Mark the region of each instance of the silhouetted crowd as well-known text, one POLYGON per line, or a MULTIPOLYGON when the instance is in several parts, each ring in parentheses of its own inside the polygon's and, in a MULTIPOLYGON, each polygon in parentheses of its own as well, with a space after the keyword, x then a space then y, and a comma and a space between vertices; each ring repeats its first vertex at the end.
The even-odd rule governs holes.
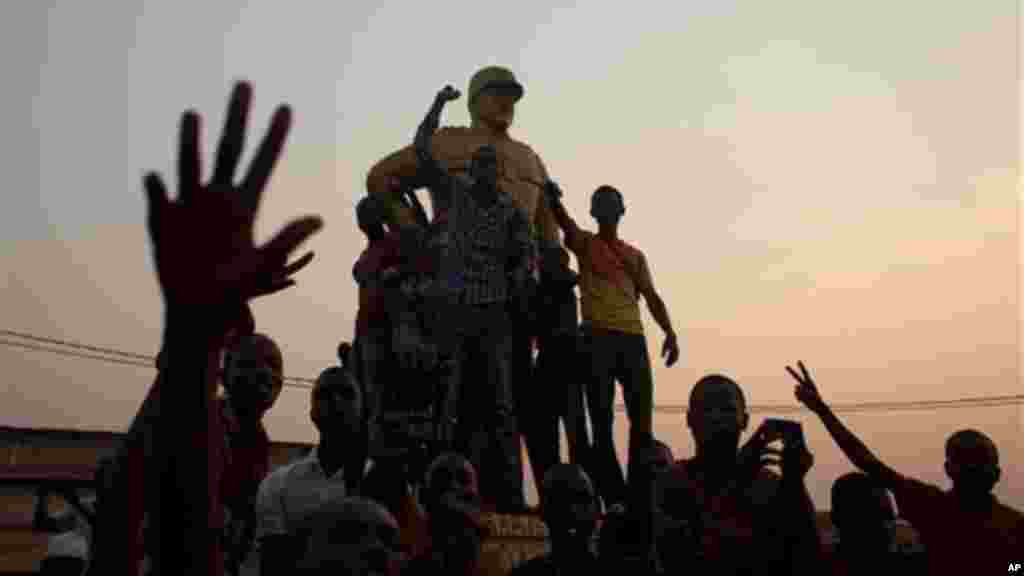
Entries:
POLYGON ((368 244, 351 270, 360 292, 354 337, 338 346, 338 364, 322 371, 310 393, 309 416, 320 437, 309 454, 271 471, 270 441, 262 420, 282 391, 285 365, 277 342, 257 330, 248 302, 289 288, 313 254, 291 261, 290 254, 324 225, 318 216, 295 219, 260 247, 253 242, 253 223, 290 126, 291 110, 279 107, 244 176, 238 177, 252 92, 244 82, 235 87, 209 179, 203 184, 198 115, 187 111, 181 122, 176 195, 171 199, 160 175, 146 175, 148 229, 166 316, 157 377, 118 452, 98 467, 96 515, 87 561, 52 554, 43 565, 44 574, 482 574, 488 514, 527 514, 520 443, 525 443, 549 537, 549 552, 514 567, 514 575, 604 572, 644 574, 855 574, 894 570, 918 574, 1002 573, 1024 557, 1024 517, 991 495, 1000 475, 997 447, 981 431, 965 429, 947 439, 945 468, 953 489, 942 489, 902 475, 882 463, 834 414, 803 363, 790 368, 797 400, 815 414, 858 471, 839 477, 832 486, 831 518, 839 537, 834 546, 823 545, 804 478, 814 463, 799 422, 766 418, 744 441, 750 422, 743 389, 726 375, 708 374, 692 387, 686 417, 697 450, 682 460, 652 435, 653 379, 639 303, 642 299, 666 337, 661 353, 669 367, 679 358, 677 337, 644 253, 617 236, 626 207, 621 190, 601 185, 590 197, 596 233, 578 226, 534 151, 506 134, 523 88, 508 70, 489 66, 471 79, 468 96, 473 126, 439 129, 442 108, 461 94, 448 86, 437 95, 412 144, 374 165, 355 215, 368 244), (616 381, 623 391, 630 432, 625 475, 616 454, 612 431, 616 381), (906 551, 893 536, 897 514, 916 529, 922 546, 906 551), (431 198, 430 217, 415 193, 425 187, 431 198), (560 423, 568 440, 567 463, 561 457, 560 423))

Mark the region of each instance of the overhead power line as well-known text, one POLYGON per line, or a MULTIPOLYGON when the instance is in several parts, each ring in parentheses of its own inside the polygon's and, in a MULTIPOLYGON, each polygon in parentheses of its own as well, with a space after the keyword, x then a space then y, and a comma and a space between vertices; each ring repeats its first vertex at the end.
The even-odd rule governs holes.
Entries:
MULTIPOLYGON (((0 335, 28 340, 23 342, 0 339, 0 346, 19 348, 74 358, 155 369, 155 357, 149 355, 35 335, 1 328, 0 335)), ((970 397, 941 400, 896 401, 882 402, 865 402, 831 405, 833 412, 882 412, 984 407, 1003 407, 1024 404, 1024 395, 1006 395, 1004 396, 970 397)), ((795 405, 752 405, 747 408, 752 413, 773 413, 777 414, 807 412, 806 408, 795 405)), ((284 387, 309 390, 315 383, 315 379, 303 377, 284 377, 284 387)), ((673 405, 663 404, 654 406, 654 413, 682 415, 686 413, 686 404, 673 405)), ((616 406, 617 412, 625 412, 622 404, 616 406)))
MULTIPOLYGON (((155 368, 155 356, 92 345, 71 341, 39 336, 22 332, 5 329, 0 329, 0 336, 5 336, 19 338, 30 342, 13 342, 6 340, 0 340, 0 345, 22 348, 51 353, 63 356, 151 368, 155 368)), ((303 388, 309 388, 316 383, 314 379, 299 377, 284 377, 285 385, 303 388)))

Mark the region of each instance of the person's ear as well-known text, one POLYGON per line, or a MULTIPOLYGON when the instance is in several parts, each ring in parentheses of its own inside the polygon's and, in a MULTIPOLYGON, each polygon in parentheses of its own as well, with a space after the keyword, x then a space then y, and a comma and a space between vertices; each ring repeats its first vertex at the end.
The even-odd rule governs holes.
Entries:
POLYGON ((749 425, 750 417, 749 412, 744 412, 741 417, 740 428, 740 432, 746 431, 749 425))

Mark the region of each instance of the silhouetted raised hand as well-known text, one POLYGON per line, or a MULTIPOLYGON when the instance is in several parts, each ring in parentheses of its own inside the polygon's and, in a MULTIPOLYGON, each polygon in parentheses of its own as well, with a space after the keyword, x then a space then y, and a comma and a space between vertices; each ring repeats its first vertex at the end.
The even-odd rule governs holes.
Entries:
POLYGON ((826 405, 820 394, 815 383, 802 362, 798 361, 797 364, 802 374, 798 374, 793 368, 786 366, 787 371, 798 383, 794 390, 795 397, 806 407, 814 413, 818 413, 826 405))
POLYGON ((244 82, 236 85, 232 93, 224 130, 218 148, 212 177, 208 184, 201 183, 201 162, 199 156, 200 117, 193 111, 186 112, 181 119, 178 166, 178 195, 170 201, 163 179, 156 173, 147 174, 144 181, 148 202, 148 225, 160 287, 168 308, 203 309, 230 314, 251 299, 276 292, 293 285, 292 275, 311 261, 314 255, 310 252, 289 266, 288 259, 291 252, 323 226, 318 216, 308 216, 292 221, 263 246, 257 247, 253 239, 253 227, 263 192, 279 157, 291 124, 291 110, 284 105, 275 110, 269 131, 261 143, 244 178, 236 185, 234 177, 244 146, 246 126, 252 93, 250 85, 244 82))

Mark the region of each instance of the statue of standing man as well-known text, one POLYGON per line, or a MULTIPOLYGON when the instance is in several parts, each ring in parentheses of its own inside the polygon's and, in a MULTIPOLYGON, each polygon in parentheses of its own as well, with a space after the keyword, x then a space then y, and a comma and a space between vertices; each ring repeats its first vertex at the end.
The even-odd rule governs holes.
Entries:
MULTIPOLYGON (((509 196, 525 217, 540 255, 560 245, 559 228, 544 195, 544 186, 548 179, 547 171, 540 157, 526 144, 512 138, 509 133, 515 114, 515 105, 523 97, 524 89, 509 69, 492 66, 478 70, 470 80, 467 97, 471 120, 470 127, 442 127, 433 135, 430 146, 432 156, 444 171, 454 176, 468 175, 474 154, 487 145, 496 151, 498 168, 497 185, 501 191, 509 196)), ((403 190, 413 190, 429 186, 429 176, 421 169, 415 147, 410 145, 387 156, 372 167, 367 178, 367 192, 386 201, 392 226, 417 226, 416 214, 402 200, 403 190)), ((528 315, 513 314, 505 328, 511 383, 518 416, 528 403, 533 367, 531 338, 535 336, 528 315)), ((536 443, 529 419, 518 419, 529 452, 536 443)), ((431 207, 435 218, 444 217, 443 208, 446 203, 431 192, 431 207)), ((517 448, 514 454, 495 455, 500 462, 513 458, 522 461, 517 448)), ((518 500, 525 505, 521 489, 518 500)), ((522 486, 521 465, 518 484, 522 486)), ((506 452, 510 447, 495 448, 506 452)))

